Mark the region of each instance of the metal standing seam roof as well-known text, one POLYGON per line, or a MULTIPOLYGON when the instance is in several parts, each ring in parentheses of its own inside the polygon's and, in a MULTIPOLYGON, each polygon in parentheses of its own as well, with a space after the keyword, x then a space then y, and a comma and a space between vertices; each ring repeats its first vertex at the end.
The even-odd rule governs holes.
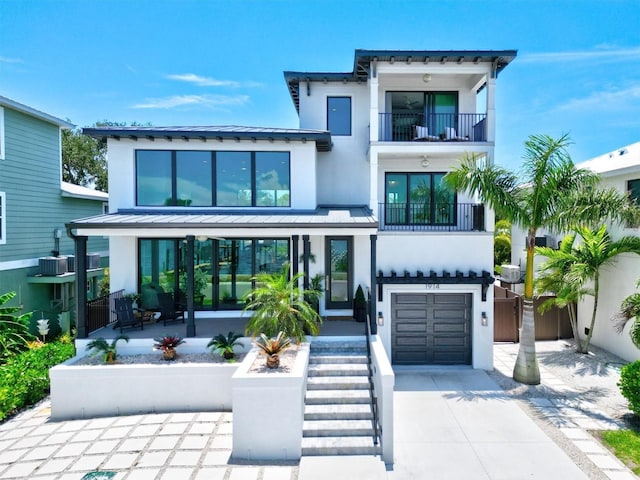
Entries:
POLYGON ((378 222, 368 207, 359 207, 341 208, 323 207, 310 211, 243 211, 180 212, 174 211, 160 212, 138 211, 121 211, 117 213, 100 215, 76 220, 66 224, 67 228, 115 229, 140 228, 158 229, 191 228, 197 229, 208 228, 289 228, 298 227, 323 228, 333 227, 340 228, 377 228, 378 222))
POLYGON ((494 64, 496 76, 517 56, 517 50, 374 50, 356 49, 353 71, 340 73, 332 72, 309 72, 285 71, 284 76, 292 99, 297 111, 299 111, 300 82, 308 81, 339 82, 367 82, 372 61, 414 63, 442 63, 455 62, 460 64, 469 62, 473 63, 488 62, 494 64))
POLYGON ((288 141, 315 142, 317 151, 323 152, 330 151, 332 146, 330 131, 307 129, 298 129, 276 128, 241 126, 230 125, 228 126, 142 126, 120 127, 112 126, 83 128, 83 133, 96 138, 112 138, 116 139, 125 138, 136 140, 140 138, 154 139, 161 138, 170 140, 177 139, 189 140, 193 139, 204 140, 210 139, 257 140, 273 141, 278 140, 288 141))

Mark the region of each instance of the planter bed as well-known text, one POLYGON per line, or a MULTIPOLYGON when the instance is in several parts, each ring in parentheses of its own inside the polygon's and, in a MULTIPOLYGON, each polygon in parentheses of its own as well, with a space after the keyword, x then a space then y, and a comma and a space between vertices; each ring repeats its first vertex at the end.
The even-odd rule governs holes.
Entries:
MULTIPOLYGON (((110 365, 102 364, 92 365, 93 360, 86 360, 86 341, 78 341, 76 345, 79 355, 50 369, 51 389, 51 419, 56 420, 158 412, 203 411, 230 411, 232 394, 231 387, 231 378, 241 363, 224 363, 207 353, 206 345, 209 339, 189 339, 177 349, 179 361, 158 361, 162 352, 152 352, 153 341, 149 339, 135 339, 128 343, 120 342, 118 346, 118 359, 124 363, 110 365), (136 361, 125 363, 129 356, 134 356, 136 361), (150 359, 157 363, 142 363, 150 359)), ((246 337, 236 352, 241 353, 251 344, 246 337)))

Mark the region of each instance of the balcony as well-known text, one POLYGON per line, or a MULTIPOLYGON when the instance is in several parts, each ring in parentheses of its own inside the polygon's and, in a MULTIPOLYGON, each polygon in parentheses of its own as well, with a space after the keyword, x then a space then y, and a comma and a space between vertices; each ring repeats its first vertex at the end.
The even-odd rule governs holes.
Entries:
POLYGON ((435 204, 421 203, 380 203, 378 208, 379 230, 384 231, 439 232, 460 232, 485 231, 485 213, 483 204, 467 203, 439 203, 435 204))
POLYGON ((486 113, 442 113, 426 114, 417 112, 415 113, 379 113, 379 141, 388 142, 411 142, 415 141, 426 142, 487 142, 487 131, 486 113))

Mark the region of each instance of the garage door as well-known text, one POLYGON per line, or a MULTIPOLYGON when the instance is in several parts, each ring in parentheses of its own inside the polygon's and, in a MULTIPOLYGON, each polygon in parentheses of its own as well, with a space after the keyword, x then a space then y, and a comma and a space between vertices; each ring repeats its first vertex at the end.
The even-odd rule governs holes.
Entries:
POLYGON ((471 364, 471 316, 472 294, 392 294, 392 363, 400 365, 433 364, 471 364))

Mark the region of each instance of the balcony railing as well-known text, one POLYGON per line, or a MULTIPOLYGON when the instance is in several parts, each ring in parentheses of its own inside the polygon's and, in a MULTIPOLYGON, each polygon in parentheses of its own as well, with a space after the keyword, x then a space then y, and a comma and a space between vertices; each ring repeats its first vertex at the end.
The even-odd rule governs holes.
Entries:
POLYGON ((439 203, 435 204, 423 203, 380 203, 378 212, 379 230, 384 231, 446 231, 450 232, 459 231, 463 232, 474 231, 485 231, 484 204, 460 203, 439 203))
POLYGON ((404 113, 400 114, 390 113, 379 113, 379 141, 396 142, 423 141, 427 142, 452 142, 459 141, 482 142, 487 142, 486 121, 486 114, 474 113, 442 114, 404 113))

